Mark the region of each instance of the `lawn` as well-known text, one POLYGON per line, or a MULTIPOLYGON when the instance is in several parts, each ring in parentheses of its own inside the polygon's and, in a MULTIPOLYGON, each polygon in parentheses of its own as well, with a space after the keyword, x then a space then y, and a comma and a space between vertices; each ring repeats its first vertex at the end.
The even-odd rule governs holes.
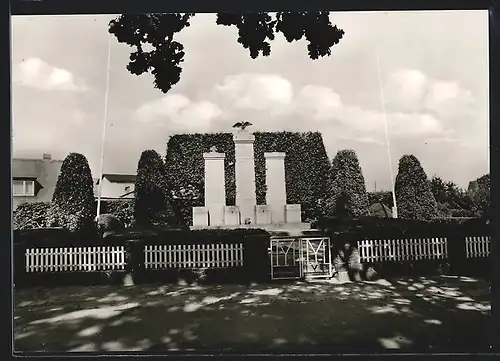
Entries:
POLYGON ((374 352, 384 351, 425 352, 478 352, 490 350, 491 295, 484 281, 471 278, 437 277, 431 278, 383 280, 377 282, 351 283, 341 284, 332 281, 301 282, 246 286, 230 285, 217 286, 169 285, 119 287, 115 286, 43 288, 19 290, 15 291, 15 351, 157 351, 178 350, 252 352, 374 352))

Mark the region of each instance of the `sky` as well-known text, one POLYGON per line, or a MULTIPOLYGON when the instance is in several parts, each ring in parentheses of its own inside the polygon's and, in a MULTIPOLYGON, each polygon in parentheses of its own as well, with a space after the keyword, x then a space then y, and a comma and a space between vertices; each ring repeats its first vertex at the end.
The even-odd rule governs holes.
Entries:
MULTIPOLYGON (((466 188, 469 182, 489 172, 488 11, 378 12, 335 12, 330 15, 331 21, 345 31, 344 38, 332 48, 331 56, 312 61, 307 55, 305 40, 288 44, 280 34, 271 44, 271 56, 251 59, 247 50, 237 43, 237 29, 215 25, 215 14, 196 14, 190 26, 177 35, 176 40, 184 44, 186 53, 180 82, 165 94, 154 88, 152 75, 133 76, 126 69, 131 48, 111 38, 111 54, 103 171, 107 173, 135 173, 141 151, 155 148, 163 157, 169 136, 178 133, 231 131, 235 121, 252 121, 254 131, 320 131, 330 159, 341 149, 352 149, 357 153, 368 190, 387 190, 391 188, 390 164, 395 178, 399 157, 411 153, 419 159, 429 178, 436 175, 466 188), (388 144, 384 124, 387 124, 388 144)), ((51 153, 53 158, 62 159, 70 152, 79 152, 87 156, 94 178, 99 176, 105 101, 109 35, 107 23, 117 15, 80 15, 76 16, 13 16, 12 21, 12 124, 14 157, 40 158, 43 153, 51 153)))

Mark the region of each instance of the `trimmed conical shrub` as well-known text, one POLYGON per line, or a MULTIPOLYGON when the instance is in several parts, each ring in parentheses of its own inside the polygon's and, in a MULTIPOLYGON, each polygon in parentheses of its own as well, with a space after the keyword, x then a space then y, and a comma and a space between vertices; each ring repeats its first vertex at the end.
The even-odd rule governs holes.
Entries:
POLYGON ((337 153, 332 162, 331 174, 328 193, 329 197, 326 203, 327 214, 330 216, 347 217, 356 217, 368 214, 368 198, 364 178, 356 153, 352 150, 342 150, 337 153))
POLYGON ((431 185, 424 170, 419 161, 414 155, 404 155, 399 162, 398 173, 396 177, 395 186, 396 200, 397 204, 398 218, 422 220, 430 220, 437 216, 437 203, 431 190, 431 185))

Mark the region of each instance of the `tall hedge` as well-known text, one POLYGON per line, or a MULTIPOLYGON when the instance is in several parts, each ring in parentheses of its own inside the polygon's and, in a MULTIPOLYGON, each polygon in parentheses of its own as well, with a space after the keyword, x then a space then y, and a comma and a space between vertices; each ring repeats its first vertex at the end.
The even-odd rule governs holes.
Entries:
POLYGON ((84 155, 77 153, 70 153, 64 160, 61 166, 60 174, 58 178, 47 218, 48 225, 54 227, 63 227, 73 232, 80 232, 93 229, 94 211, 94 195, 92 174, 87 160, 84 155))
POLYGON ((160 155, 154 150, 145 150, 142 153, 138 163, 137 174, 135 185, 135 191, 134 214, 135 221, 138 226, 161 225, 166 225, 172 222, 173 218, 173 214, 169 198, 169 191, 167 186, 164 162, 160 155))
MULTIPOLYGON (((258 204, 265 204, 266 193, 265 180, 265 152, 286 152, 285 171, 287 198, 287 203, 298 203, 302 205, 303 216, 304 220, 319 218, 323 213, 322 204, 327 188, 327 182, 330 166, 321 134, 317 132, 296 133, 292 132, 255 132, 254 154, 255 160, 256 194, 258 204)), ((172 136, 168 141, 165 161, 167 170, 167 178, 172 190, 173 195, 186 223, 190 224, 192 215, 191 210, 193 206, 202 206, 204 202, 204 166, 203 153, 209 151, 214 145, 219 152, 226 153, 225 164, 226 199, 227 205, 234 205, 236 188, 234 163, 235 159, 235 151, 232 133, 216 133, 214 134, 182 134, 172 136)))
POLYGON ((368 208, 369 206, 364 177, 356 154, 353 150, 340 150, 336 155, 332 161, 331 174, 330 174, 327 205, 328 216, 351 217, 356 217, 368 214, 368 208))
POLYGON ((431 185, 424 170, 419 161, 414 155, 404 155, 399 162, 398 173, 395 182, 395 188, 398 217, 407 219, 430 220, 437 216, 437 203, 431 190, 431 185))

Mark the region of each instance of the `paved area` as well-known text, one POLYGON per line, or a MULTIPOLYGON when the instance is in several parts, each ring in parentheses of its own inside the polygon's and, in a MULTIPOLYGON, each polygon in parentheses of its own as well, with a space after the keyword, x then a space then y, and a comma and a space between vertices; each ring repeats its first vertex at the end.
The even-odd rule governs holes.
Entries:
POLYGON ((471 278, 440 277, 433 278, 382 280, 374 283, 303 282, 245 286, 230 285, 216 286, 181 285, 161 285, 122 287, 117 286, 42 288, 20 290, 15 292, 15 351, 159 351, 176 350, 254 352, 376 352, 384 351, 429 352, 480 352, 489 350, 491 297, 488 286, 484 281, 471 278))

